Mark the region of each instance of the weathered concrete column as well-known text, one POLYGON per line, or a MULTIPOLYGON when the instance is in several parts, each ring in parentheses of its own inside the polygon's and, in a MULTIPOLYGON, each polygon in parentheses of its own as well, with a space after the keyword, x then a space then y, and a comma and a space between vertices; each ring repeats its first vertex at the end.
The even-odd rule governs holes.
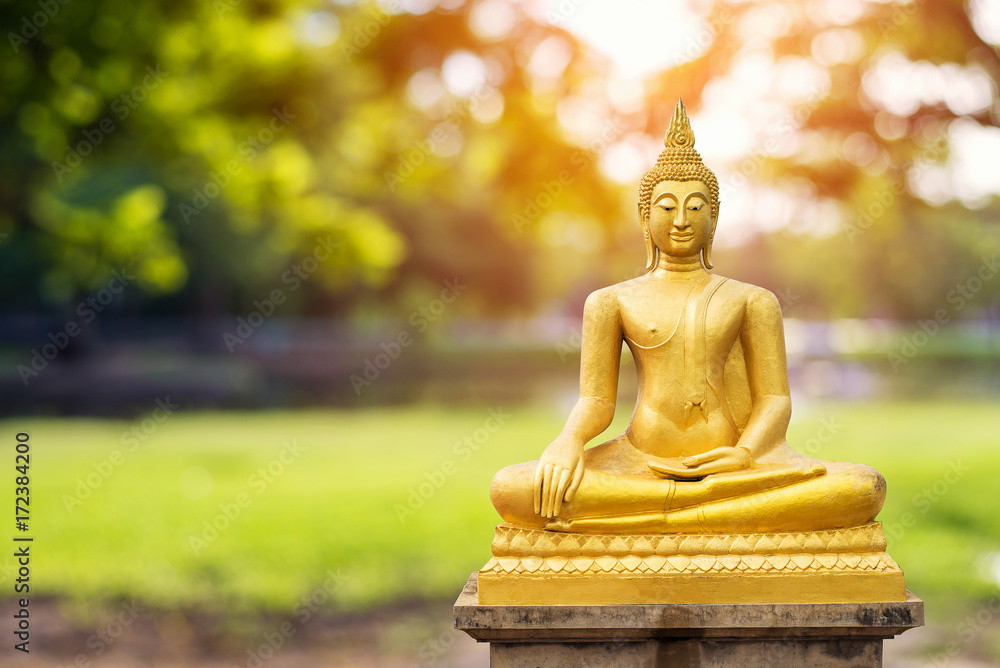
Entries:
POLYGON ((492 668, 533 667, 662 667, 669 666, 700 667, 801 666, 857 668, 882 666, 882 641, 924 623, 923 601, 910 594, 904 602, 874 603, 569 605, 482 605, 478 603, 477 574, 473 573, 455 604, 456 627, 476 639, 490 643, 492 668))

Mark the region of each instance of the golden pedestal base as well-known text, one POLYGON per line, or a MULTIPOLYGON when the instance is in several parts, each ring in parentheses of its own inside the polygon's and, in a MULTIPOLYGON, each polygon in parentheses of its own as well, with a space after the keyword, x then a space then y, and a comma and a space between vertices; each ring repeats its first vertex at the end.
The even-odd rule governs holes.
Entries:
POLYGON ((558 533, 503 524, 497 525, 492 558, 478 574, 478 601, 484 605, 556 605, 766 603, 853 603, 906 601, 906 592, 902 570, 885 552, 886 540, 879 522, 828 531, 748 534, 657 534, 635 535, 558 533))

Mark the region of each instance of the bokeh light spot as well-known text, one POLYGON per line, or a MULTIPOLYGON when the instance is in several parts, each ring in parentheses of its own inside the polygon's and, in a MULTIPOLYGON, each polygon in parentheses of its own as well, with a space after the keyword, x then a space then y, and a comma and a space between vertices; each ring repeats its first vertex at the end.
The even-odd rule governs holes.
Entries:
POLYGON ((423 110, 429 110, 442 100, 446 93, 437 70, 428 68, 416 72, 410 79, 407 85, 407 99, 416 107, 423 110))
POLYGON ((507 36, 513 28, 516 16, 509 2, 505 0, 487 0, 473 7, 469 15, 469 23, 472 30, 477 36, 485 40, 500 40, 507 36))
POLYGON ((301 40, 308 44, 318 47, 330 46, 340 35, 340 23, 336 16, 328 12, 316 11, 308 14, 299 22, 298 33, 301 40))
POLYGON ((445 85, 449 91, 458 96, 466 97, 471 95, 485 84, 487 77, 487 70, 483 60, 469 51, 456 51, 449 55, 445 60, 442 66, 442 74, 445 85))

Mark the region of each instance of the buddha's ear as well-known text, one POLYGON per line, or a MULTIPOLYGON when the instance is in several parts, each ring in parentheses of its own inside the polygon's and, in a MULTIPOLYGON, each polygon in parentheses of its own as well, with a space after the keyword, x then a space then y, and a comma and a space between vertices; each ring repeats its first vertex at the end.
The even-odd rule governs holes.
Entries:
POLYGON ((713 267, 711 256, 713 242, 717 224, 718 217, 716 216, 712 221, 712 225, 710 234, 705 244, 702 249, 702 260, 706 269, 712 269, 713 267))
POLYGON ((657 251, 650 234, 648 226, 648 221, 643 218, 642 206, 641 202, 637 205, 640 223, 643 233, 647 257, 646 267, 646 271, 650 271, 655 267, 657 256, 657 251))

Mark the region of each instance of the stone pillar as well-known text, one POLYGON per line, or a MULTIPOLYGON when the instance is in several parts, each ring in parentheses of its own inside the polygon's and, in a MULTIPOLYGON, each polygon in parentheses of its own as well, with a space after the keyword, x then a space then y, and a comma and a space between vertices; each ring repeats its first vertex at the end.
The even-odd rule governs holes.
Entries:
POLYGON ((657 604, 621 605, 483 605, 478 603, 477 574, 473 573, 455 604, 456 627, 479 641, 490 642, 492 668, 620 667, 702 667, 801 666, 857 668, 882 666, 882 641, 924 623, 923 602, 908 592, 906 601, 882 603, 657 604))

